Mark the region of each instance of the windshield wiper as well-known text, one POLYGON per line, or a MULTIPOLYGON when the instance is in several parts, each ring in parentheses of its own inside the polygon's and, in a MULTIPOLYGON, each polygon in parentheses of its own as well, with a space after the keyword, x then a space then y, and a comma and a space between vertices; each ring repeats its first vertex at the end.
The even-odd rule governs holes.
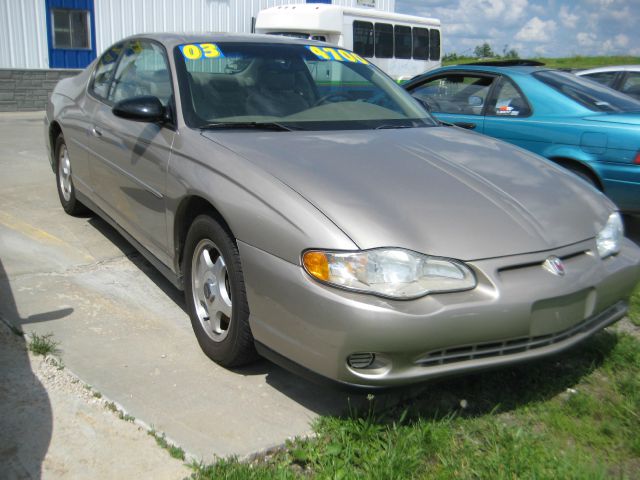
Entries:
POLYGON ((411 128, 415 128, 415 125, 398 125, 388 124, 384 124, 374 128, 377 129, 394 129, 411 128))
POLYGON ((200 129, 231 129, 235 128, 242 129, 257 129, 281 131, 291 131, 295 129, 276 122, 218 122, 214 123, 211 123, 199 126, 200 129))

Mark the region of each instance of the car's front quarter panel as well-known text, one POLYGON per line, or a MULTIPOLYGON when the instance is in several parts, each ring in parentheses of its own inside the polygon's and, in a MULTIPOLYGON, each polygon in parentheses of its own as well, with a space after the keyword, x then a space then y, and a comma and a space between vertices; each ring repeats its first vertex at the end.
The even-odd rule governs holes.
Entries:
MULTIPOLYGON (((170 243, 176 250, 180 248, 179 241, 174 234, 182 212, 182 205, 192 197, 202 198, 212 205, 220 214, 228 225, 236 239, 283 259, 292 264, 299 265, 303 250, 315 247, 346 250, 357 249, 356 245, 337 227, 298 193, 249 161, 215 142, 204 137, 200 131, 186 127, 179 130, 174 142, 167 180, 167 209, 170 243)), ((224 135, 260 135, 260 132, 225 132, 224 135)), ((175 268, 179 271, 180 265, 176 263, 175 268)))

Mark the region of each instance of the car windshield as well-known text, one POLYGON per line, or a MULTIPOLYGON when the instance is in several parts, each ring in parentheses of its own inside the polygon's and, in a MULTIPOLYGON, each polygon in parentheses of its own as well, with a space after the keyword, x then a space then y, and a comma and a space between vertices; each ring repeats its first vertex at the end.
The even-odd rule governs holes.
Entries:
POLYGON ((598 84, 590 80, 582 78, 568 72, 554 71, 542 71, 533 73, 534 77, 580 104, 591 110, 601 112, 636 112, 640 111, 640 102, 628 96, 603 85, 598 84))
POLYGON ((414 99, 385 74, 358 55, 342 49, 320 45, 221 42, 188 44, 176 47, 175 54, 183 108, 186 123, 193 128, 278 128, 284 130, 314 130, 400 128, 434 126, 439 124, 414 99))

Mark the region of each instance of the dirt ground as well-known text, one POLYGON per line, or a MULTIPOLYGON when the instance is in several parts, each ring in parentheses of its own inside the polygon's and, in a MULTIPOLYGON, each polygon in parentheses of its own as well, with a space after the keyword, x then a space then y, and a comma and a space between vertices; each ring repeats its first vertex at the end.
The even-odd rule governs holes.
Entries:
POLYGON ((12 332, 4 322, 0 322, 0 446, 0 478, 8 480, 29 479, 133 479, 142 478, 165 479, 181 479, 190 475, 190 470, 182 461, 172 458, 167 451, 159 447, 143 426, 123 419, 107 407, 108 401, 64 368, 60 360, 53 357, 36 356, 27 351, 27 339, 12 332))

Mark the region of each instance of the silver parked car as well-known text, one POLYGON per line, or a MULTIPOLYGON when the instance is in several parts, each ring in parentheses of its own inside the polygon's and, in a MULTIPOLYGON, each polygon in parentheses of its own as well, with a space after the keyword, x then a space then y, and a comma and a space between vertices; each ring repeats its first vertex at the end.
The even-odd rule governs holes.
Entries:
POLYGON ((584 77, 602 84, 626 94, 640 101, 640 65, 621 65, 619 66, 611 66, 594 68, 575 72, 576 75, 584 77))
POLYGON ((108 221, 184 293, 195 334, 205 354, 223 366, 239 366, 263 355, 298 372, 351 385, 373 387, 406 384, 448 374, 508 364, 555 353, 573 345, 626 315, 628 298, 640 275, 640 249, 623 237, 623 225, 613 203, 583 181, 542 158, 502 142, 438 122, 386 75, 355 53, 317 42, 280 37, 222 35, 192 36, 166 35, 135 36, 114 45, 79 75, 59 82, 46 112, 46 139, 63 209, 74 215, 88 208, 108 221))

